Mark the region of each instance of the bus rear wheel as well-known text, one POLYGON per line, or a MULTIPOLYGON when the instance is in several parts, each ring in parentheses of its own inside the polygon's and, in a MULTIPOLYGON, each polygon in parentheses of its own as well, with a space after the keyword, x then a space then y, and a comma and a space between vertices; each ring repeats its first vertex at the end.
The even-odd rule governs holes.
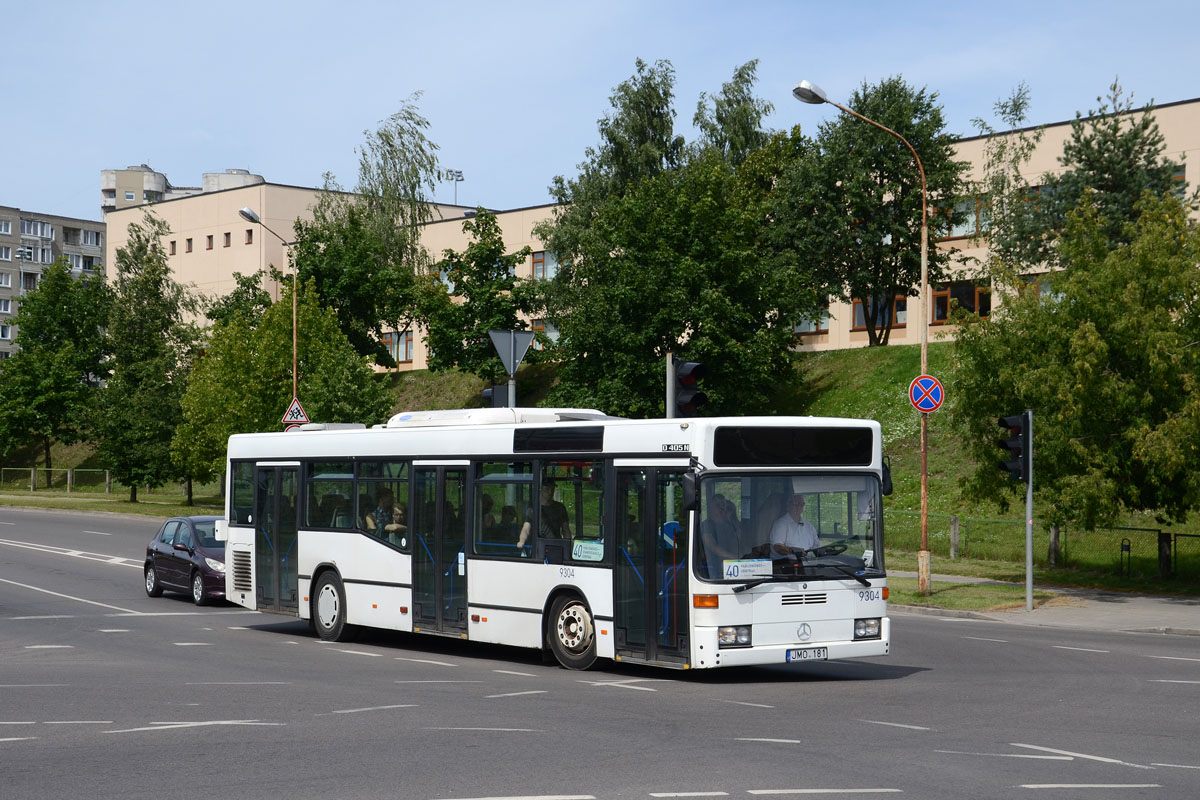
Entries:
POLYGON ((558 662, 567 669, 582 670, 588 669, 596 659, 595 625, 591 613, 583 601, 575 597, 563 596, 555 600, 551 609, 549 638, 550 648, 558 662))
POLYGON ((354 628, 346 623, 346 603, 344 587, 336 572, 324 572, 318 579, 312 595, 311 616, 313 626, 319 638, 328 641, 342 642, 350 639, 354 628))

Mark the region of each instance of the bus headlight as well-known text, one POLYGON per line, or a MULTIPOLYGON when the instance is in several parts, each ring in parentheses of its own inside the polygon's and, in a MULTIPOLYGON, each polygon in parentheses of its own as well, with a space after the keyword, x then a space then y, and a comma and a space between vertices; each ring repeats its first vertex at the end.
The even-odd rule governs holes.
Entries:
POLYGON ((879 618, 865 618, 863 619, 856 619, 854 625, 854 637, 856 640, 861 639, 870 639, 879 638, 881 634, 881 622, 879 618))
POLYGON ((748 647, 752 645, 751 626, 726 626, 718 628, 718 641, 720 647, 748 647))

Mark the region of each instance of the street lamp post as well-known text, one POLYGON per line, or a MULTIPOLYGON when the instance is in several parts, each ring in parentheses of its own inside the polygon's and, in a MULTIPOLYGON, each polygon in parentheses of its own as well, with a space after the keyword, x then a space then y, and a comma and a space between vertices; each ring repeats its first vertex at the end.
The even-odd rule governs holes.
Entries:
POLYGON ((447 169, 445 173, 446 179, 454 184, 454 205, 457 205, 457 184, 465 179, 461 170, 453 169, 447 169))
MULTIPOLYGON (((928 320, 927 314, 928 278, 928 206, 926 176, 918 154, 911 144, 899 133, 846 107, 828 99, 824 90, 805 79, 794 87, 793 94, 799 101, 817 105, 827 103, 898 138, 910 151, 916 163, 920 175, 922 207, 920 269, 920 370, 922 375, 928 374, 927 361, 928 320)), ((920 456, 921 515, 920 520, 921 539, 918 557, 918 592, 923 595, 930 595, 930 556, 928 545, 927 413, 921 411, 920 456)))
MULTIPOLYGON (((292 333, 292 372, 293 400, 298 398, 297 343, 298 337, 297 294, 297 280, 298 266, 294 266, 293 271, 292 333)), ((243 207, 238 212, 241 217, 250 223, 259 225, 277 238, 286 248, 291 245, 281 236, 266 225, 254 210, 248 207, 243 207)))

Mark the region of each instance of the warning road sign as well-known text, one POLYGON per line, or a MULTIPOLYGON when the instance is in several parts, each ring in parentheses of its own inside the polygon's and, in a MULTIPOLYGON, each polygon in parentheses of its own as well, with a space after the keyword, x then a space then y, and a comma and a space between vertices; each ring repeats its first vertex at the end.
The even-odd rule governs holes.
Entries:
POLYGON ((300 424, 309 423, 310 421, 298 398, 293 399, 281 421, 286 424, 300 424))

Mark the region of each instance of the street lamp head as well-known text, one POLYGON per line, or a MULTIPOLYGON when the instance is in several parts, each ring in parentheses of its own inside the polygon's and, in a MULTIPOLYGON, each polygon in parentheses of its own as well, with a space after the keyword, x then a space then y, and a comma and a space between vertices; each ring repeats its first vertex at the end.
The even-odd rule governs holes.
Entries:
POLYGON ((821 88, 807 80, 803 80, 793 88, 793 94, 798 100, 810 104, 821 104, 828 102, 826 93, 821 88))
POLYGON ((242 207, 238 212, 241 217, 247 221, 254 224, 261 224, 261 220, 255 211, 248 207, 242 207))

